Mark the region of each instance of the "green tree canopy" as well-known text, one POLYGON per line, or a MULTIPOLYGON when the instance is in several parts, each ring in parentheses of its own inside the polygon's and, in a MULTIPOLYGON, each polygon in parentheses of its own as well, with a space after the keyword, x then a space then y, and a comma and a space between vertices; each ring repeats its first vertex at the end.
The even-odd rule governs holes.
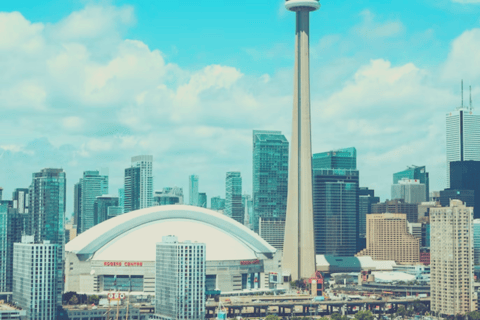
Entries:
POLYGON ((355 319, 360 320, 373 320, 374 318, 374 317, 371 311, 367 310, 362 310, 364 311, 359 311, 354 315, 355 319))

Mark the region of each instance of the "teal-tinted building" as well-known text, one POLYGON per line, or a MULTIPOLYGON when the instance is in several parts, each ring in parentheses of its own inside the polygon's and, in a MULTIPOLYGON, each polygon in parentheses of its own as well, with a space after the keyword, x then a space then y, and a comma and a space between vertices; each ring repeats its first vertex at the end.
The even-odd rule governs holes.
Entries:
POLYGON ((356 148, 351 148, 314 154, 312 159, 313 175, 313 201, 315 248, 317 254, 321 254, 341 256, 352 256, 356 254, 359 236, 359 172, 356 168, 356 148))
POLYGON ((240 172, 226 172, 226 194, 224 214, 229 217, 237 221, 242 224, 244 224, 244 208, 242 202, 242 178, 240 172))
POLYGON ((253 134, 253 218, 252 220, 253 224, 251 228, 258 233, 258 221, 259 217, 266 218, 281 218, 285 220, 288 185, 288 171, 289 149, 289 143, 283 134, 279 131, 266 131, 254 130, 253 134))
POLYGON ((356 149, 353 147, 348 148, 319 153, 314 154, 312 158, 312 169, 323 169, 327 168, 332 169, 357 169, 356 156, 356 149))

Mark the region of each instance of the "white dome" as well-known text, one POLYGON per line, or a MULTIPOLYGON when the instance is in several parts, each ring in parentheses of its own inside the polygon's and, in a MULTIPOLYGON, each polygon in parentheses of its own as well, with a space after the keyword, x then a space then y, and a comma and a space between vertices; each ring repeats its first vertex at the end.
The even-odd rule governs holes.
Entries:
POLYGON ((198 207, 182 205, 174 205, 172 206, 159 206, 130 212, 108 220, 86 231, 66 244, 66 251, 76 253, 81 260, 90 259, 94 260, 155 261, 155 243, 161 242, 163 236, 174 235, 178 237, 180 242, 187 240, 206 244, 206 261, 239 260, 247 260, 256 259, 264 255, 272 255, 276 250, 255 233, 236 221, 214 211, 198 207))

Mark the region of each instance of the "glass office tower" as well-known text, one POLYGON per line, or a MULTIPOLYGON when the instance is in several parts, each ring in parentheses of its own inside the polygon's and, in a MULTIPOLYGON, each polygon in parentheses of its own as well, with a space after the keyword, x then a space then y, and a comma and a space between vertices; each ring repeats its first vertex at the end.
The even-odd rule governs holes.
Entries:
POLYGON ((229 217, 230 217, 242 224, 244 224, 244 210, 242 202, 242 180, 240 172, 226 172, 226 192, 225 207, 224 214, 229 217))
POLYGON ((428 201, 429 197, 429 174, 426 170, 426 166, 416 166, 412 165, 414 166, 409 166, 406 170, 398 172, 393 174, 393 184, 395 185, 399 183, 404 178, 412 180, 419 180, 420 184, 425 184, 425 200, 423 201, 428 201))
POLYGON ((276 218, 285 219, 288 181, 288 175, 289 143, 283 134, 279 131, 267 131, 253 130, 253 180, 253 215, 252 219, 253 224, 251 228, 258 233, 258 219, 270 217, 276 218))
POLYGON ((359 172, 356 168, 356 151, 354 147, 315 154, 312 161, 313 171, 313 206, 316 254, 328 254, 340 256, 353 256, 357 251, 357 245, 359 234, 359 172))

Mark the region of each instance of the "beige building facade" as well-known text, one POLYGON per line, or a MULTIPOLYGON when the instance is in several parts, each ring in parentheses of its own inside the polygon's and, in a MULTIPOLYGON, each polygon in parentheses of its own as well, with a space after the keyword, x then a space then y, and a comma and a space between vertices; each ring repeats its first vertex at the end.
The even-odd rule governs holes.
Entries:
POLYGON ((392 260, 399 264, 406 263, 419 263, 420 239, 416 238, 407 231, 407 218, 406 214, 398 213, 385 213, 383 214, 371 214, 367 215, 366 230, 366 248, 358 253, 356 256, 371 256, 373 260, 392 260))
POLYGON ((474 291, 473 264, 474 255, 473 238, 473 208, 467 207, 459 200, 450 200, 450 207, 436 208, 430 208, 430 214, 431 232, 430 255, 431 279, 430 283, 431 289, 431 310, 437 315, 451 315, 464 314, 476 310, 476 297, 474 291))

